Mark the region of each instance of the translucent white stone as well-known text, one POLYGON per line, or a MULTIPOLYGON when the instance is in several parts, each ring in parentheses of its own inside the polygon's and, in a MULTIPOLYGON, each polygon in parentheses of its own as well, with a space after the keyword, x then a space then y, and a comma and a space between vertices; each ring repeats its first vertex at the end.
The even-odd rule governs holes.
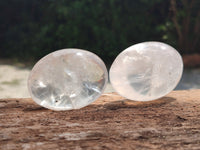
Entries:
POLYGON ((29 76, 28 83, 28 88, 31 96, 34 101, 40 105, 47 108, 54 110, 65 110, 78 109, 88 105, 97 99, 102 93, 107 83, 108 75, 106 67, 102 60, 96 55, 88 51, 76 49, 63 49, 49 54, 37 62, 33 68, 29 76))
POLYGON ((159 42, 143 42, 145 43, 140 43, 132 46, 128 48, 119 54, 113 63, 110 70, 110 80, 113 87, 120 95, 127 98, 131 100, 142 101, 148 101, 152 100, 157 99, 167 94, 173 90, 176 86, 180 80, 182 75, 183 69, 183 64, 182 59, 179 53, 172 47, 166 44, 159 42))

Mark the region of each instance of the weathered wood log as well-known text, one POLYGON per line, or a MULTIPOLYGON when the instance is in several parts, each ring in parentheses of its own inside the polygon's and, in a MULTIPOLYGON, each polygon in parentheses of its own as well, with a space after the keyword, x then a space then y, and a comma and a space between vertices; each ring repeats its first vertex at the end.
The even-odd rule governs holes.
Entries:
POLYGON ((55 149, 108 149, 176 149, 200 149, 200 90, 190 90, 188 91, 174 91, 162 98, 154 101, 146 102, 136 102, 127 100, 114 93, 102 95, 96 102, 86 107, 79 110, 65 111, 52 111, 41 107, 36 104, 30 99, 0 99, 0 149, 55 149))

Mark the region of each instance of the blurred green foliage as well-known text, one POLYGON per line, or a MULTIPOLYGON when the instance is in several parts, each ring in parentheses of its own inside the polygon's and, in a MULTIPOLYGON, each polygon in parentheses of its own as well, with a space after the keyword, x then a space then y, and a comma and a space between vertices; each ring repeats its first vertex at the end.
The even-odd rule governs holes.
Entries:
MULTIPOLYGON (((97 54, 109 63, 124 49, 134 44, 145 41, 162 41, 172 45, 173 46, 178 47, 177 33, 169 14, 170 6, 170 0, 156 0, 152 1, 146 0, 42 0, 0 0, 0 18, 1 22, 0 27, 0 38, 1 42, 0 47, 0 57, 14 57, 26 59, 38 59, 51 52, 59 49, 68 48, 82 48, 93 52, 97 54)), ((179 16, 184 10, 180 7, 178 11, 179 16)), ((179 51, 183 53, 185 51, 179 51)))

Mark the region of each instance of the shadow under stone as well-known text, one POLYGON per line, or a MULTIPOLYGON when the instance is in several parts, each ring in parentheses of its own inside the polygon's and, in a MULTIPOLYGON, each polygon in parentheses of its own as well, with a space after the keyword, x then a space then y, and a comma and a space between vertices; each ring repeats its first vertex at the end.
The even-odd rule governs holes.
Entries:
POLYGON ((168 104, 175 101, 177 99, 170 97, 164 97, 160 98, 156 100, 143 102, 139 101, 134 101, 126 99, 124 99, 117 101, 111 102, 104 104, 104 108, 114 110, 122 108, 139 108, 156 107, 160 107, 164 105, 168 104))

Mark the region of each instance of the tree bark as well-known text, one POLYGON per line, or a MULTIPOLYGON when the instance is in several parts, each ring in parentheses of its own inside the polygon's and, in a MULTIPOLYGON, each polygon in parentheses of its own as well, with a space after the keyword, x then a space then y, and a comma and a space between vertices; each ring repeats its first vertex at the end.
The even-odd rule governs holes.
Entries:
POLYGON ((177 15, 176 0, 170 0, 170 3, 171 7, 170 8, 173 13, 172 18, 172 20, 173 22, 178 35, 178 45, 181 46, 182 46, 183 42, 183 35, 181 27, 178 21, 177 15))
POLYGON ((26 149, 78 149, 115 149, 174 149, 199 149, 200 145, 200 90, 190 90, 186 91, 174 91, 164 97, 154 101, 146 102, 140 102, 130 101, 116 94, 117 93, 104 94, 94 103, 84 108, 78 110, 64 111, 53 111, 43 108, 36 104, 30 99, 0 99, 0 149, 4 150, 13 149, 17 150, 26 149))

